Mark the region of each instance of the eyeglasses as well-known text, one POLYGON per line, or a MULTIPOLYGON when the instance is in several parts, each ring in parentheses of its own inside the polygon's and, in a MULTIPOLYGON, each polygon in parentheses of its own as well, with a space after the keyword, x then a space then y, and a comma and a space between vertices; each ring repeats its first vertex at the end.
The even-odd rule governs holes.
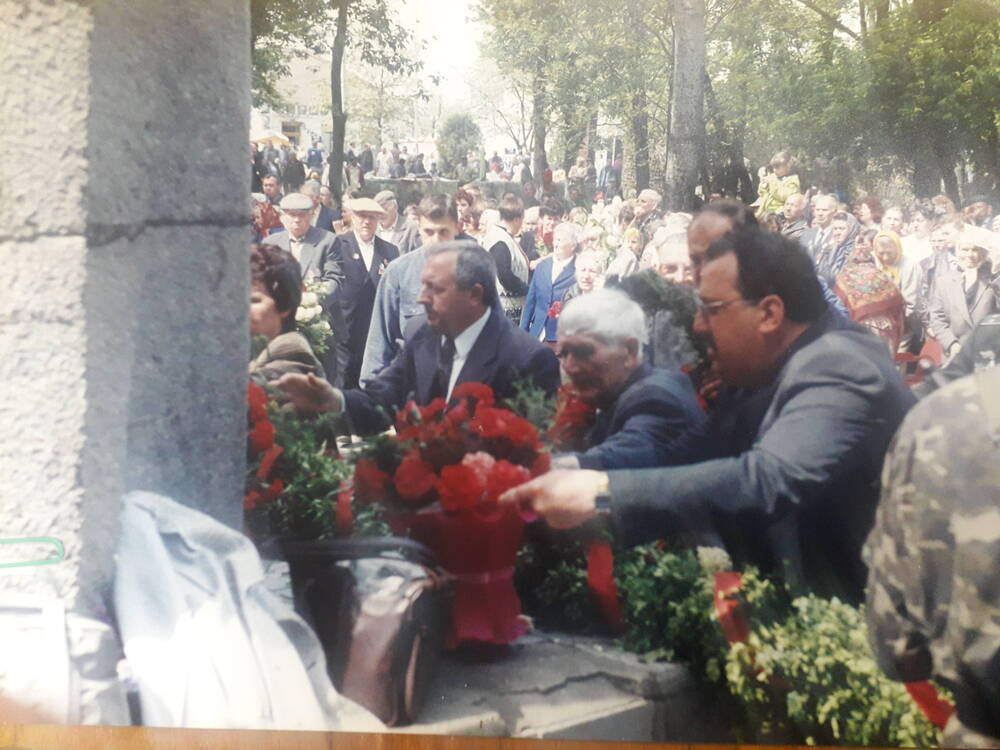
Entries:
POLYGON ((734 303, 743 302, 751 305, 756 304, 760 300, 752 299, 748 299, 740 297, 728 300, 707 301, 698 296, 695 297, 696 307, 696 314, 700 314, 706 317, 711 317, 715 315, 723 309, 734 303))

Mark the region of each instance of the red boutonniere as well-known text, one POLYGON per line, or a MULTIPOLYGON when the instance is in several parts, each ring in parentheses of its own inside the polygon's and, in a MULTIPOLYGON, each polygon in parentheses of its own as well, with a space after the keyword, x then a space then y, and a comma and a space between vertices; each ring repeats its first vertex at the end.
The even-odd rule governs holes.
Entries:
POLYGON ((561 309, 562 305, 561 301, 555 301, 550 307, 547 314, 548 318, 557 319, 561 313, 561 309))

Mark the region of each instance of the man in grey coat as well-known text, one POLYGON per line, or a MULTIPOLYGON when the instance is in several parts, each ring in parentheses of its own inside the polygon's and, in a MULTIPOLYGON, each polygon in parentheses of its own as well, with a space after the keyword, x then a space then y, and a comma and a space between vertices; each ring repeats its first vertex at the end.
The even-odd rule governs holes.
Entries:
POLYGON ((320 358, 328 380, 337 388, 341 385, 349 354, 347 329, 342 311, 331 296, 343 281, 344 273, 332 253, 335 238, 334 234, 311 225, 314 209, 313 199, 303 193, 293 193, 284 197, 280 202, 281 219, 286 230, 266 237, 266 243, 275 245, 291 253, 299 263, 302 271, 302 278, 305 283, 319 282, 323 308, 332 330, 332 344, 327 352, 320 358))
POLYGON ((860 553, 878 501, 878 477, 891 438, 914 399, 899 376, 883 344, 857 326, 830 314, 810 261, 795 241, 772 233, 749 231, 721 238, 710 244, 699 288, 700 309, 695 329, 707 337, 725 388, 700 439, 704 460, 690 465, 641 470, 552 472, 506 494, 502 501, 524 503, 557 528, 572 528, 594 517, 603 505, 611 511, 618 536, 630 546, 677 534, 716 537, 740 564, 750 563, 772 571, 786 571, 791 585, 857 602, 862 598, 866 572, 860 553))

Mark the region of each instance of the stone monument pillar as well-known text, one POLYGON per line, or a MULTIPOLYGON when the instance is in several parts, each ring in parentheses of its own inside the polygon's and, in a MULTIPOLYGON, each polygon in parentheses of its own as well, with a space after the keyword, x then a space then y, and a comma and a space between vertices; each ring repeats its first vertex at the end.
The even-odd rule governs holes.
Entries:
MULTIPOLYGON (((24 596, 59 600, 67 613, 101 620, 112 574, 120 498, 127 489, 147 489, 163 493, 234 525, 239 524, 245 455, 245 389, 248 352, 249 10, 245 0, 79 0, 0 0, 0 352, 0 539, 46 537, 62 542, 66 559, 51 565, 0 569, 0 609, 24 596)), ((49 547, 36 544, 0 544, 0 565, 46 555, 49 547)), ((70 656, 79 662, 81 647, 70 632, 70 656)))

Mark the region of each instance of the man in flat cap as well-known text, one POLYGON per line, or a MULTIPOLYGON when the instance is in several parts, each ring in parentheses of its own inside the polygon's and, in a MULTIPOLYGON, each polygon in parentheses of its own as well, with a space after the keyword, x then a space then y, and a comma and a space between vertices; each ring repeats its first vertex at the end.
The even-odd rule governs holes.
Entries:
POLYGON ((275 233, 265 238, 265 243, 275 245, 291 253, 299 263, 304 282, 320 281, 323 285, 322 294, 322 305, 333 332, 333 346, 320 358, 327 377, 334 386, 341 385, 348 362, 347 329, 340 308, 333 302, 335 293, 342 283, 343 274, 333 255, 335 234, 311 225, 314 209, 313 198, 301 193, 291 193, 280 200, 279 208, 285 231, 275 233))
POLYGON ((342 273, 342 278, 333 295, 340 305, 348 328, 348 361, 344 376, 344 388, 357 388, 378 282, 389 263, 400 255, 397 247, 375 235, 378 225, 386 213, 379 203, 370 198, 356 198, 346 204, 352 216, 352 231, 336 236, 332 244, 331 257, 342 273))
POLYGON ((416 225, 400 212, 397 198, 392 190, 383 190, 376 194, 374 199, 380 206, 385 213, 376 231, 377 236, 389 243, 396 246, 401 256, 407 254, 417 246, 418 229, 416 225))

